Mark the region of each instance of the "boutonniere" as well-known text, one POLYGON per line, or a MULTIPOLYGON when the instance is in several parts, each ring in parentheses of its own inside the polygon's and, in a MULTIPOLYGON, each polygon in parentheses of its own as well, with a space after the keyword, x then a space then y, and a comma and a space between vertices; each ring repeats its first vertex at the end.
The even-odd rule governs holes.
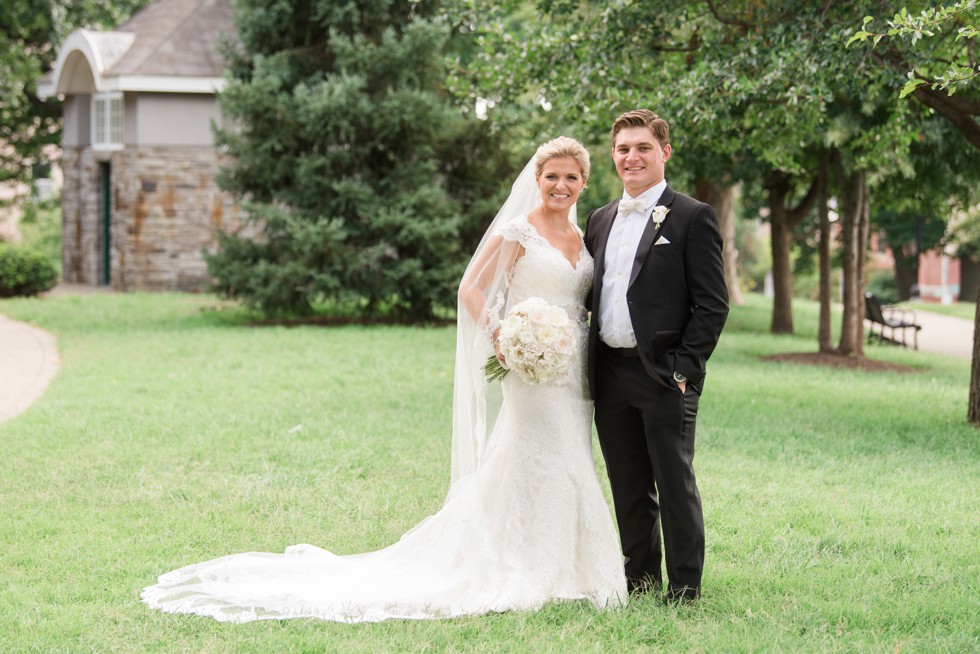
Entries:
POLYGON ((659 228, 666 218, 670 210, 669 208, 662 205, 657 205, 652 209, 651 219, 656 228, 659 228))

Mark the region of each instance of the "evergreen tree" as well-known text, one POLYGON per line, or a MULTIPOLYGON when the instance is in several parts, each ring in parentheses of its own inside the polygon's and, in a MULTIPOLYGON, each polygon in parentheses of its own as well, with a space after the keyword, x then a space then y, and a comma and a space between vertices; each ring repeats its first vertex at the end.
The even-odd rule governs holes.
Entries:
POLYGON ((222 109, 236 126, 217 135, 233 159, 220 178, 224 187, 246 199, 247 220, 261 231, 255 239, 233 234, 220 235, 218 253, 206 256, 218 291, 271 315, 308 315, 319 301, 346 303, 369 315, 384 312, 403 319, 429 319, 438 307, 455 306, 455 287, 467 253, 460 251, 461 214, 468 207, 450 195, 452 171, 468 169, 452 162, 453 143, 471 140, 475 121, 467 121, 440 89, 445 76, 444 51, 451 30, 433 14, 430 3, 407 0, 241 0, 235 9, 240 43, 231 53, 230 80, 221 97, 222 109))

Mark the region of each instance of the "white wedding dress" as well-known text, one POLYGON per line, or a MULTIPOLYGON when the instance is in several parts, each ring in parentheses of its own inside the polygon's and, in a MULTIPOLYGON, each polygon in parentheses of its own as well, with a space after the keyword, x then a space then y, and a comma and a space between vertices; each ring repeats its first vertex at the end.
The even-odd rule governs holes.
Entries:
POLYGON ((384 550, 341 557, 311 545, 295 545, 282 554, 242 553, 191 565, 161 576, 157 584, 143 589, 142 600, 151 607, 173 613, 197 614, 233 622, 304 617, 346 622, 370 622, 391 619, 431 619, 514 610, 534 610, 549 601, 586 599, 599 609, 625 605, 627 594, 620 545, 594 467, 591 446, 592 407, 584 377, 587 333, 583 300, 592 283, 593 261, 583 245, 575 267, 523 218, 518 218, 500 229, 505 239, 523 244, 525 255, 516 260, 509 279, 510 305, 534 295, 566 309, 577 325, 579 339, 572 373, 559 382, 536 385, 526 383, 514 372, 502 380, 503 408, 487 446, 486 456, 479 468, 456 483, 444 506, 384 550))

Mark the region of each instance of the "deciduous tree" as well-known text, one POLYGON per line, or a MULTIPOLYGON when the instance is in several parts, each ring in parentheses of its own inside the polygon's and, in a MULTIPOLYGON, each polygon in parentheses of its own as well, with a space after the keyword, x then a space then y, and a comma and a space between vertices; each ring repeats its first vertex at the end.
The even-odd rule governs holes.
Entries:
POLYGON ((60 142, 61 103, 56 99, 40 100, 36 94, 37 82, 55 61, 58 47, 72 30, 82 27, 113 27, 145 4, 148 0, 4 0, 0 5, 0 182, 11 180, 26 181, 30 179, 32 166, 38 163, 44 146, 60 142))

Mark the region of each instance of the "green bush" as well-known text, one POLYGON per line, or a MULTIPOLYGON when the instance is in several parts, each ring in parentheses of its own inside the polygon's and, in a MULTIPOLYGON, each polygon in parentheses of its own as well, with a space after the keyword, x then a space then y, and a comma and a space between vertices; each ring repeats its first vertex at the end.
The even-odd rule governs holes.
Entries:
POLYGON ((58 273, 56 269, 44 255, 30 248, 20 247, 8 244, 0 244, 0 297, 33 296, 50 289, 57 283, 58 273))
POLYGON ((24 203, 19 228, 23 238, 22 245, 44 254, 51 264, 60 272, 61 266, 61 210, 60 201, 56 199, 40 201, 33 198, 24 203))
POLYGON ((882 303, 889 304, 896 303, 899 299, 898 285, 893 271, 889 270, 873 270, 868 271, 865 287, 866 291, 872 293, 880 299, 882 303))

